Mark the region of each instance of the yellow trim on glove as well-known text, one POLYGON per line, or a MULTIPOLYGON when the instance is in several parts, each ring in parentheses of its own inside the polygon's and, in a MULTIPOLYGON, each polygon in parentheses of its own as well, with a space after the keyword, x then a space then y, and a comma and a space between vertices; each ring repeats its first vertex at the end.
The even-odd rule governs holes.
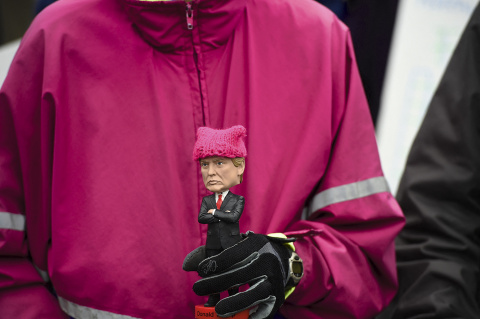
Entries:
MULTIPOLYGON (((267 235, 267 236, 277 238, 281 238, 285 239, 289 238, 284 234, 282 233, 272 233, 267 235)), ((293 251, 295 251, 295 247, 293 243, 294 242, 287 242, 289 243, 284 243, 282 244, 293 251)))
POLYGON ((285 300, 293 293, 296 287, 292 287, 287 289, 285 291, 285 300))
MULTIPOLYGON (((267 236, 277 238, 281 238, 286 239, 288 238, 285 234, 281 233, 272 233, 267 235, 267 236)), ((296 287, 291 287, 287 289, 285 291, 285 300, 293 293, 296 287)), ((295 251, 295 247, 292 241, 287 243, 283 243, 284 246, 293 251, 295 251)))

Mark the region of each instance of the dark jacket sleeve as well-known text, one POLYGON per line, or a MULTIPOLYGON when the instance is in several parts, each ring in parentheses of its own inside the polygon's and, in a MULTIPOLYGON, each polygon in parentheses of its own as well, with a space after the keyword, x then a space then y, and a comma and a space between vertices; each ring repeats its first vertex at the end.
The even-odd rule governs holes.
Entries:
POLYGON ((411 150, 397 197, 407 219, 407 223, 397 240, 397 255, 400 286, 396 299, 382 318, 480 318, 479 300, 480 264, 480 9, 477 7, 455 51, 429 107, 427 114, 411 150))
POLYGON ((198 218, 198 222, 204 224, 209 224, 214 223, 219 221, 219 219, 208 213, 209 208, 207 202, 207 197, 204 197, 202 201, 201 207, 198 218))
POLYGON ((238 196, 238 198, 233 209, 229 212, 225 212, 220 210, 216 210, 215 213, 215 217, 225 222, 231 223, 235 223, 238 222, 243 212, 245 201, 244 197, 240 196, 238 196))

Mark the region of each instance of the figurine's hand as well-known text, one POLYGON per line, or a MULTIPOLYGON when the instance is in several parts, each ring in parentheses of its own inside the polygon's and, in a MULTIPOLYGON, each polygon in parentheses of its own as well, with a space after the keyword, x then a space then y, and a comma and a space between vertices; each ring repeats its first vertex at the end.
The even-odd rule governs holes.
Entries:
POLYGON ((208 209, 208 214, 213 214, 214 210, 215 209, 210 209, 209 211, 208 209))
POLYGON ((248 232, 245 239, 217 255, 202 260, 198 265, 197 272, 203 278, 196 282, 193 287, 195 293, 202 296, 217 293, 246 284, 250 285, 249 289, 223 299, 216 305, 215 310, 219 316, 226 317, 258 305, 257 311, 250 315, 249 319, 272 318, 285 300, 285 288, 287 284, 289 265, 290 251, 282 243, 294 241, 296 239, 281 239, 248 232))

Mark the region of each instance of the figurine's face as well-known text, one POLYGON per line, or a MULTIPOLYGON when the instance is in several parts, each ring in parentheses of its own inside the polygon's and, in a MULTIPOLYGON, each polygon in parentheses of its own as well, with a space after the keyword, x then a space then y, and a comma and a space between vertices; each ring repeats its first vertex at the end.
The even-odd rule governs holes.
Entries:
POLYGON ((209 191, 218 193, 223 192, 240 183, 240 175, 243 174, 245 168, 244 164, 235 167, 231 159, 223 157, 208 157, 200 160, 201 170, 204 184, 209 191))

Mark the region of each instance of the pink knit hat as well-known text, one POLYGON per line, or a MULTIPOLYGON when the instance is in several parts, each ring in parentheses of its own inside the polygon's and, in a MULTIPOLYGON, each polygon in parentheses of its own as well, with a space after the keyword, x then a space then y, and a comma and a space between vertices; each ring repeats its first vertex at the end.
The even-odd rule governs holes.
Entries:
POLYGON ((206 127, 200 127, 197 131, 197 140, 194 147, 193 154, 193 159, 196 160, 211 156, 218 156, 230 158, 241 157, 246 157, 247 154, 245 145, 242 137, 246 137, 246 130, 241 124, 227 129, 219 130, 206 127))

